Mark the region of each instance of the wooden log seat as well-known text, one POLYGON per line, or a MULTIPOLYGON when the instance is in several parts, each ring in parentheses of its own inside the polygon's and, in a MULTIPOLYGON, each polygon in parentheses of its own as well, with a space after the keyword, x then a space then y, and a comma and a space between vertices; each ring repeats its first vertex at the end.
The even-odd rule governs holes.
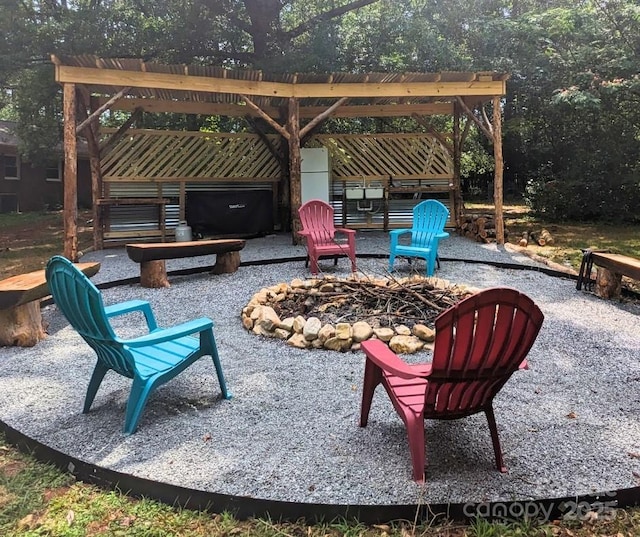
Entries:
POLYGON ((167 276, 165 260, 215 254, 216 262, 212 270, 213 274, 231 273, 236 271, 240 264, 240 256, 239 251, 244 248, 246 241, 241 239, 221 239, 217 240, 190 241, 186 242, 126 244, 126 250, 130 259, 140 264, 140 277, 142 286, 151 288, 168 287, 169 283, 167 276))
POLYGON ((588 285, 592 284, 590 277, 592 266, 597 265, 597 273, 595 283, 595 294, 603 298, 616 298, 620 296, 622 276, 626 276, 633 279, 640 281, 640 260, 629 256, 598 251, 586 250, 583 255, 583 258, 578 278, 577 290, 579 290, 583 284, 588 285))
MULTIPOLYGON (((40 300, 50 294, 46 280, 45 269, 14 276, 0 281, 0 346, 19 346, 30 347, 46 337, 46 328, 43 324, 40 307, 40 300)), ((100 268, 100 263, 96 262, 75 264, 86 275, 90 277, 96 274, 100 268)))

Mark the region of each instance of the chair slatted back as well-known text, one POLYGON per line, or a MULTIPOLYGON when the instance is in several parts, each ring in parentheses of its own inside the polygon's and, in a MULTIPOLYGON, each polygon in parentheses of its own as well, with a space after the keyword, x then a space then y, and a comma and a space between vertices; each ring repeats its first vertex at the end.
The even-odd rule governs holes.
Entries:
POLYGON ((61 256, 54 256, 49 261, 46 268, 46 277, 50 291, 57 306, 62 312, 71 325, 97 354, 98 358, 104 365, 129 378, 133 378, 133 361, 124 347, 119 341, 112 328, 105 312, 101 293, 91 281, 67 259, 61 256))
POLYGON ((443 231, 449 216, 449 211, 445 205, 438 201, 430 199, 417 204, 413 209, 412 236, 411 246, 420 247, 432 247, 434 236, 443 231))
POLYGON ((334 210, 332 206, 321 200, 314 199, 303 204, 298 210, 303 229, 311 233, 311 239, 315 245, 333 244, 335 235, 334 214, 334 210))
POLYGON ((426 394, 425 416, 449 414, 453 417, 475 413, 489 403, 526 357, 535 340, 542 325, 544 316, 538 307, 530 298, 514 289, 504 288, 492 288, 480 292, 465 299, 441 314, 435 321, 436 335, 432 367, 426 394))

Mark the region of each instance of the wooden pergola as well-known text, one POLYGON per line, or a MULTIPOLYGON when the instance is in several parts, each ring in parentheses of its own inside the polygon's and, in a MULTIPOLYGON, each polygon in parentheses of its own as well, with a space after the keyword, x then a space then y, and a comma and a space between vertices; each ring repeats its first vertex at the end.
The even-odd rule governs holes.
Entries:
POLYGON ((508 75, 492 72, 386 73, 351 74, 347 73, 269 75, 260 71, 239 70, 193 65, 168 65, 145 62, 141 60, 100 58, 93 56, 51 57, 55 67, 55 79, 63 86, 64 104, 64 220, 65 224, 64 255, 77 261, 77 138, 80 134, 87 139, 91 162, 94 222, 98 220, 96 201, 101 197, 102 185, 100 158, 114 141, 124 136, 141 112, 193 114, 261 118, 285 140, 288 151, 288 182, 284 190, 294 232, 300 228, 297 211, 301 203, 301 148, 310 135, 329 117, 412 117, 429 132, 434 133, 428 116, 449 115, 454 118, 452 138, 441 140, 453 156, 454 168, 452 189, 456 198, 454 220, 459 224, 462 208, 460 185, 460 158, 462 145, 472 124, 476 124, 492 143, 495 161, 494 192, 496 241, 504 244, 503 201, 503 175, 501 99, 505 94, 508 75), (108 140, 99 142, 99 117, 108 110, 131 111, 130 119, 108 140), (484 104, 492 103, 492 116, 487 115, 484 104), (461 128, 462 116, 468 119, 461 128))

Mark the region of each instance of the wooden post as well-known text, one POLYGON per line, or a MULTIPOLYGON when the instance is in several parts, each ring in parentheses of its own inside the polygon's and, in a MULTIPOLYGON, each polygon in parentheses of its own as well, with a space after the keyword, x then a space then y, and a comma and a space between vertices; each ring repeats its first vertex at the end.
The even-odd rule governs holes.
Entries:
POLYGON ((453 155, 454 175, 453 179, 454 189, 454 199, 453 216, 457 229, 460 229, 462 221, 462 212, 463 202, 461 188, 460 166, 461 154, 461 147, 462 143, 460 129, 460 111, 458 103, 454 101, 453 132, 453 155))
POLYGON ((64 105, 63 103, 64 119, 64 205, 63 209, 64 231, 64 256, 76 263, 78 259, 77 230, 77 149, 76 126, 76 89, 75 84, 65 83, 63 89, 64 105))
POLYGON ((301 163, 300 140, 299 113, 299 105, 298 100, 294 98, 290 98, 288 104, 288 111, 287 128, 289 135, 288 141, 289 153, 289 172, 290 194, 290 205, 292 229, 292 244, 299 244, 302 238, 296 233, 302 229, 298 213, 298 210, 301 205, 301 163))
POLYGON ((102 197, 102 179, 100 161, 100 153, 98 137, 98 132, 99 128, 97 120, 93 119, 85 132, 85 136, 87 141, 90 159, 92 202, 93 234, 93 243, 95 251, 103 249, 103 236, 101 208, 96 201, 102 197))
POLYGON ((497 244, 504 244, 505 238, 503 212, 503 169, 504 165, 502 147, 502 125, 501 102, 500 96, 493 96, 493 127, 492 131, 495 167, 494 174, 494 195, 495 217, 496 240, 497 244))

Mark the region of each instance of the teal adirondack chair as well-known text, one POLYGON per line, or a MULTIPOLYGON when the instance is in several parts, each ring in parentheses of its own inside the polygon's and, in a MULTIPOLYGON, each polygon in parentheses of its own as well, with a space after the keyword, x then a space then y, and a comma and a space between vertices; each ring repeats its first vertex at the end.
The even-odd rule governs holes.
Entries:
POLYGON ((390 245, 389 272, 393 270, 394 263, 396 256, 424 258, 426 263, 426 276, 433 276, 437 260, 438 243, 442 239, 448 237, 450 233, 444 232, 444 227, 449 216, 449 210, 439 201, 430 199, 417 204, 413 209, 413 220, 411 229, 398 229, 390 231, 390 245), (400 237, 406 234, 411 234, 410 244, 401 244, 400 237))
POLYGON ((83 414, 89 411, 99 387, 107 371, 111 370, 134 380, 127 405, 123 432, 131 435, 135 430, 151 392, 176 376, 201 357, 207 355, 212 356, 223 397, 227 399, 232 398, 226 386, 213 333, 213 322, 207 318, 200 318, 165 329, 158 327, 149 303, 141 300, 133 300, 105 307, 100 292, 90 280, 67 259, 61 256, 53 256, 46 266, 46 277, 50 291, 57 306, 63 313, 71 325, 97 354, 97 361, 86 393, 83 414), (116 336, 109 322, 110 318, 139 311, 144 315, 149 333, 133 339, 123 339, 116 336))

